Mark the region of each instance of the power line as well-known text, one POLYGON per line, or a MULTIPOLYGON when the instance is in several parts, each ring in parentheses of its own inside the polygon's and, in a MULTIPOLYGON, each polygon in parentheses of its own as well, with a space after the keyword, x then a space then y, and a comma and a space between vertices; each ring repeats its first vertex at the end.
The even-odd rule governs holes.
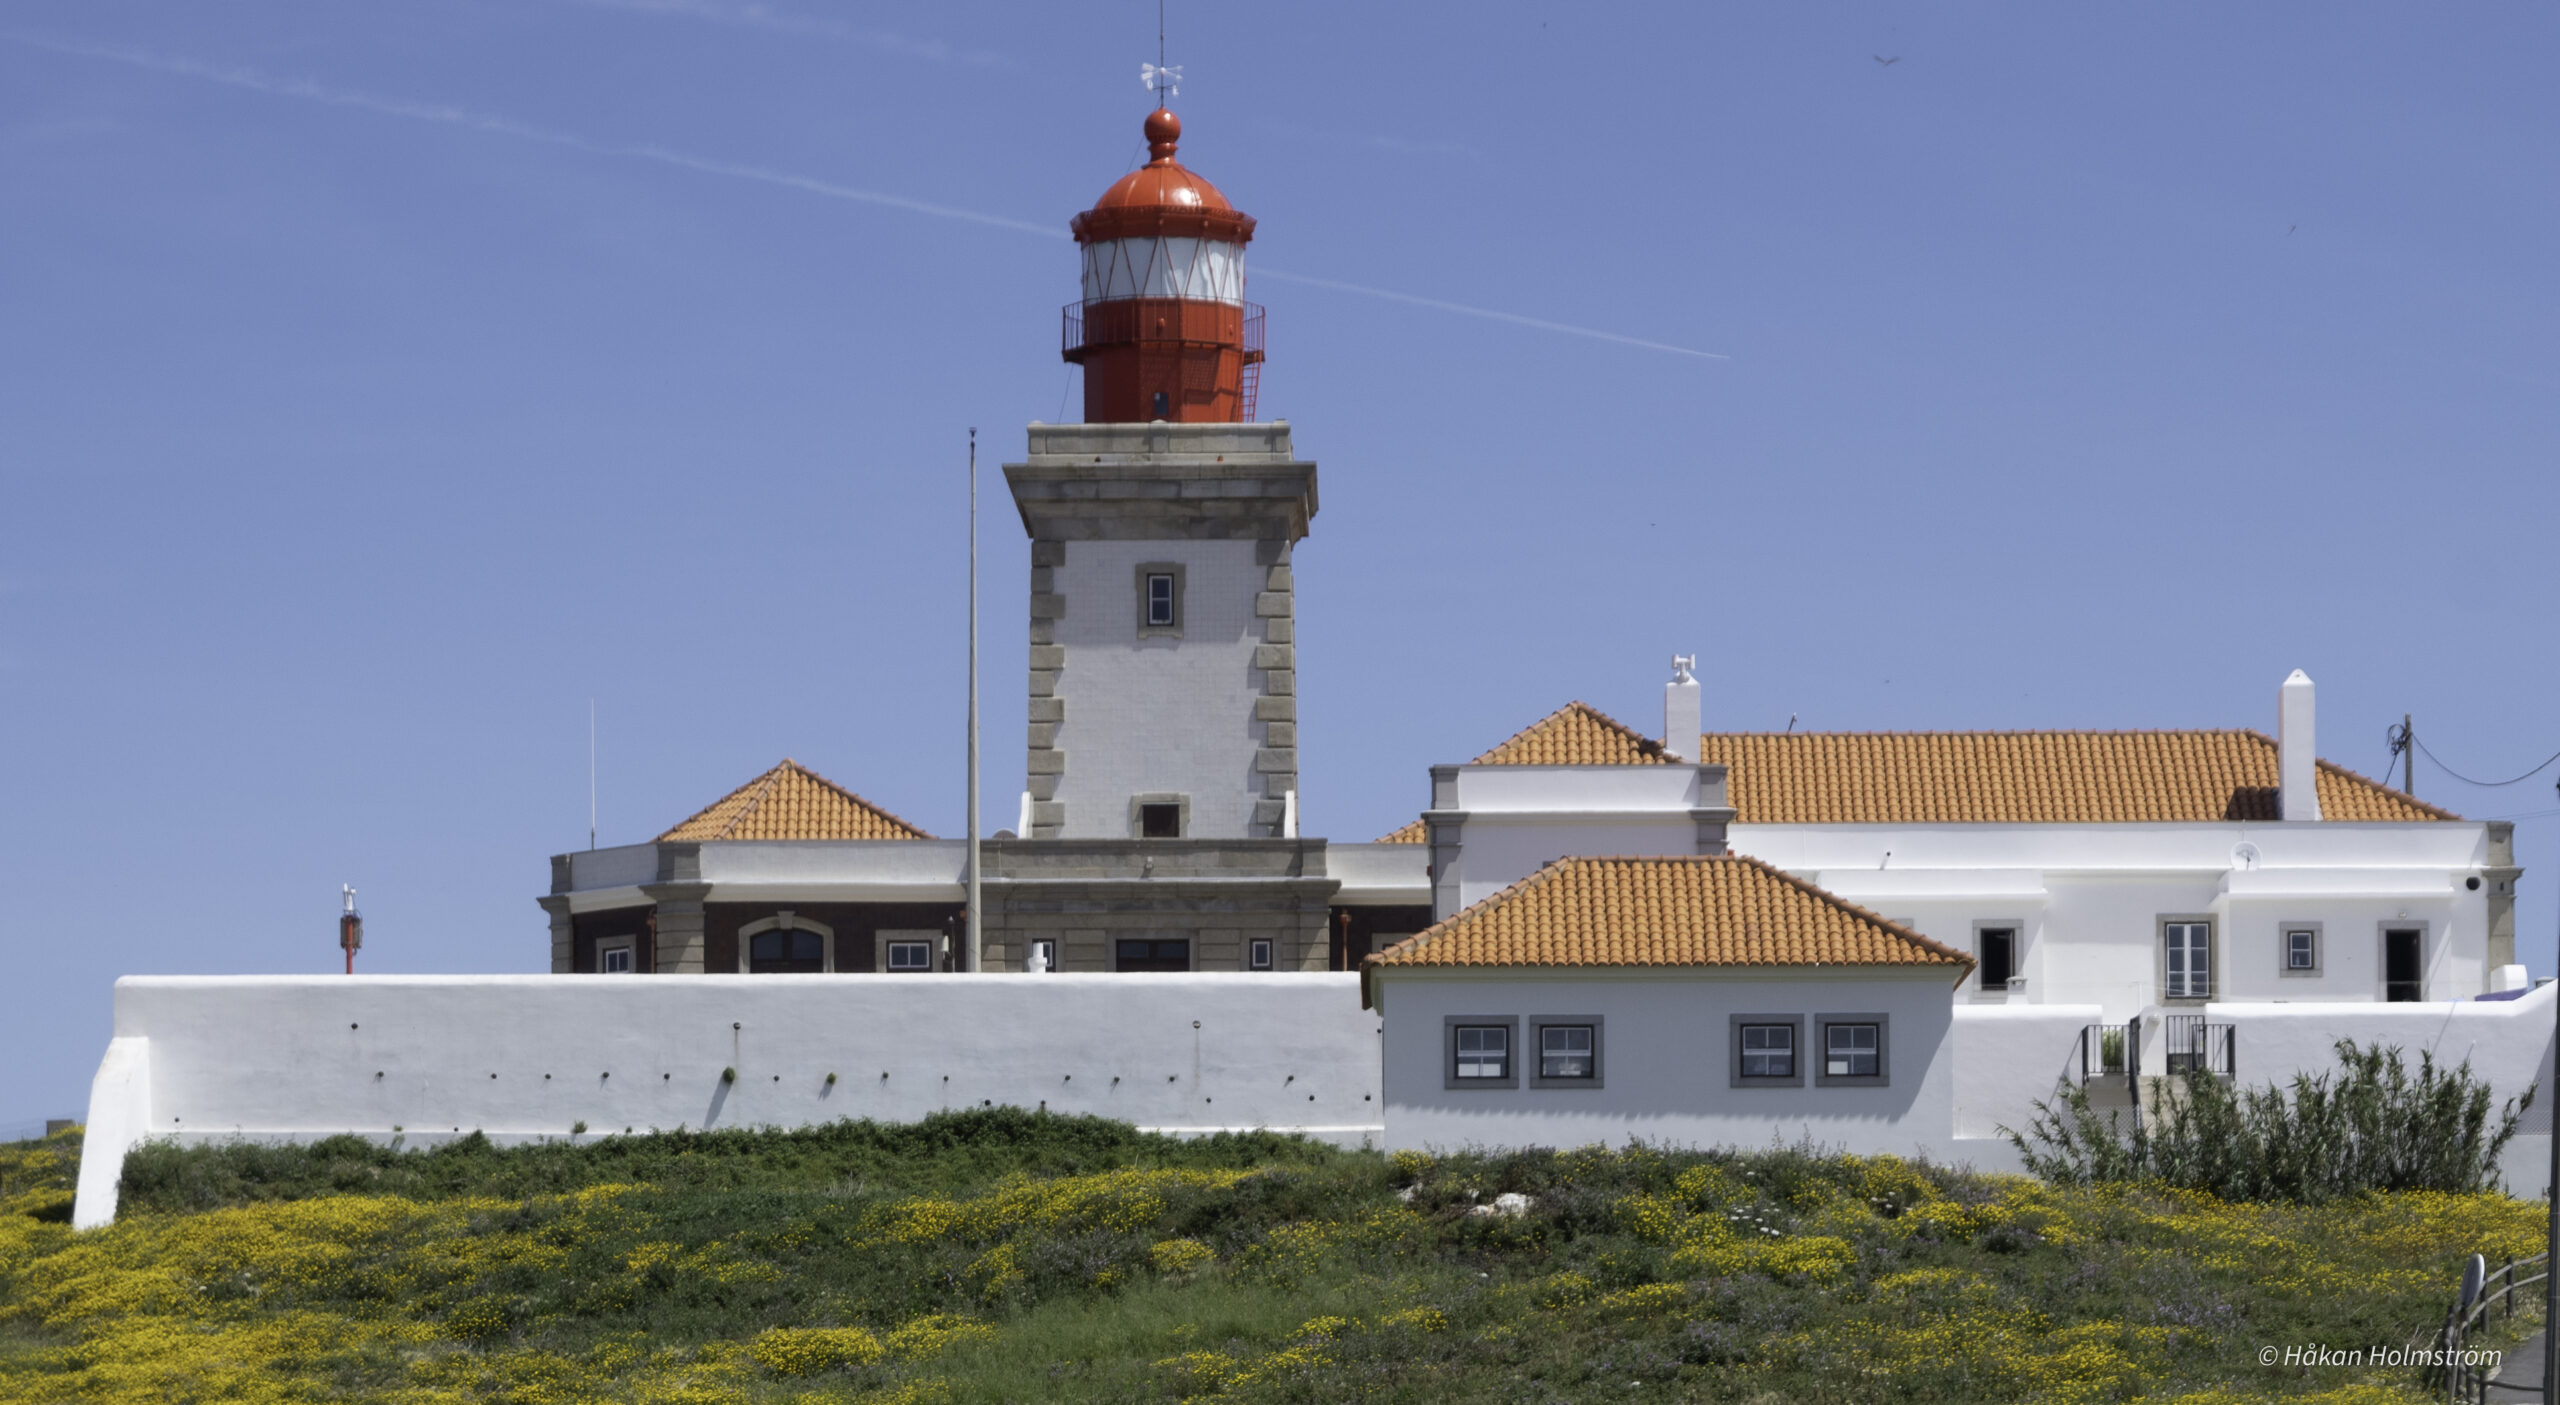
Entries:
POLYGON ((2529 770, 2507 780, 2483 781, 2465 776, 2441 761, 2424 743, 2413 736, 2409 739, 2428 759, 2453 778, 2466 784, 2484 788, 2495 788, 2516 784, 2531 778, 2560 759, 2559 751, 2529 770))

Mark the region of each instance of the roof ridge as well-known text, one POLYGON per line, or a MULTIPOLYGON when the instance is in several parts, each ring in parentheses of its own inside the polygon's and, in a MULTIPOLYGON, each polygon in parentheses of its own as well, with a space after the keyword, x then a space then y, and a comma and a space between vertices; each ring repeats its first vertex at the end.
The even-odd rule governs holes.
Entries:
POLYGON ((786 756, 783 762, 771 768, 754 782, 755 793, 744 801, 723 826, 711 837, 714 842, 723 839, 729 834, 769 796, 786 768, 796 767, 796 763, 786 756))
POLYGON ((1914 929, 1888 919, 1829 890, 1804 880, 1755 856, 1730 853, 1720 857, 1750 864, 1816 898, 1856 914, 1904 940, 1941 955, 1959 960, 1970 970, 1978 964, 1975 957, 1927 937, 1914 929))
POLYGON ((1432 939, 1442 935, 1444 929, 1508 896, 1524 892, 1568 863, 1576 861, 1573 855, 1552 859, 1530 874, 1428 926, 1423 930, 1381 951, 1371 953, 1362 960, 1363 969, 1391 953, 1410 948, 1419 951, 1432 939))
POLYGON ((1642 732, 1582 700, 1575 699, 1557 708, 1484 751, 1467 764, 1513 764, 1492 762, 1487 759, 1529 738, 1541 730, 1571 715, 1580 714, 1633 742, 1642 753, 1659 758, 1664 752, 1664 742, 1645 736, 1642 732))
POLYGON ((1787 872, 1755 856, 1733 852, 1705 855, 1569 855, 1550 860, 1537 870, 1398 943, 1363 958, 1361 964, 1364 1004, 1369 1000, 1368 973, 1371 968, 1418 956, 1461 924, 1496 905, 1524 900, 1570 870, 1618 865, 1633 867, 1683 865, 1703 868, 1718 865, 1736 865, 1755 870, 1800 893, 1817 904, 1828 906, 1935 960, 1960 965, 1967 974, 1978 967, 1975 958, 1787 872))
POLYGON ((785 763, 813 781, 834 791, 848 800, 870 810, 921 837, 931 837, 921 828, 855 792, 806 766, 786 757, 785 763))
POLYGON ((2462 817, 2455 813, 2419 799, 2406 791, 2328 760, 2315 757, 2317 767, 2352 781, 2384 791, 2400 801, 2431 813, 2446 820, 2459 821, 2462 817))
POLYGON ((1825 731, 1805 730, 1767 731, 1705 731, 1701 737, 1770 738, 1797 737, 1935 737, 2172 736, 2218 736, 2247 735, 2273 743, 2264 733, 2251 728, 2050 728, 2042 729, 1919 729, 1897 730, 1882 729, 1825 731))

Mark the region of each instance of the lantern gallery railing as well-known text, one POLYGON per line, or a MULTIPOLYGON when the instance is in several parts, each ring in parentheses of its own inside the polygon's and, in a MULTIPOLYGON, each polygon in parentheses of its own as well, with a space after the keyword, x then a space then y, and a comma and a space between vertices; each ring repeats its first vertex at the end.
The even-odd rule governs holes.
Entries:
POLYGON ((1251 301, 1237 304, 1169 298, 1130 298, 1098 303, 1070 302, 1062 308, 1062 352, 1069 361, 1081 361, 1082 353, 1096 348, 1142 342, 1165 342, 1204 346, 1239 347, 1248 366, 1260 362, 1264 351, 1264 307, 1251 301))

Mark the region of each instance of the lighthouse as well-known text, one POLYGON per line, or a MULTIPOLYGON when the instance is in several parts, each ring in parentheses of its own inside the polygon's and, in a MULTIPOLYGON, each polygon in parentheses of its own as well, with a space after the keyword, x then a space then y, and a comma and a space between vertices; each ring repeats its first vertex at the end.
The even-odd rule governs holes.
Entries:
POLYGON ((1253 421, 1262 357, 1263 309, 1245 300, 1244 255, 1256 222, 1176 159, 1182 124, 1172 111, 1159 107, 1142 124, 1151 160, 1115 183, 1069 226, 1082 254, 1082 295, 1063 309, 1062 355, 1084 368, 1086 422, 1236 423, 1253 421))
POLYGON ((1085 369, 1084 423, 1030 425, 1027 456, 1003 470, 1031 545, 1024 833, 990 850, 989 969, 1022 969, 1037 950, 1068 970, 1321 969, 1327 951, 1323 841, 1300 839, 1294 552, 1317 509, 1317 466, 1294 455, 1288 422, 1256 420, 1263 311, 1245 300, 1245 253, 1256 223, 1177 157, 1182 122, 1160 106, 1141 125, 1151 156, 1068 222, 1079 251, 1078 296, 1064 308, 1064 356, 1085 369))

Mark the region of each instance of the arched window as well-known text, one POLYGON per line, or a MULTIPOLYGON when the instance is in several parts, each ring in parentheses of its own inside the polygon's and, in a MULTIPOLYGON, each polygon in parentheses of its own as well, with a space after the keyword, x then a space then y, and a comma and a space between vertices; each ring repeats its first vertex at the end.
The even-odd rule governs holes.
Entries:
POLYGON ((739 930, 739 968, 742 973, 820 973, 834 970, 832 928, 785 910, 772 917, 748 923, 739 930))

